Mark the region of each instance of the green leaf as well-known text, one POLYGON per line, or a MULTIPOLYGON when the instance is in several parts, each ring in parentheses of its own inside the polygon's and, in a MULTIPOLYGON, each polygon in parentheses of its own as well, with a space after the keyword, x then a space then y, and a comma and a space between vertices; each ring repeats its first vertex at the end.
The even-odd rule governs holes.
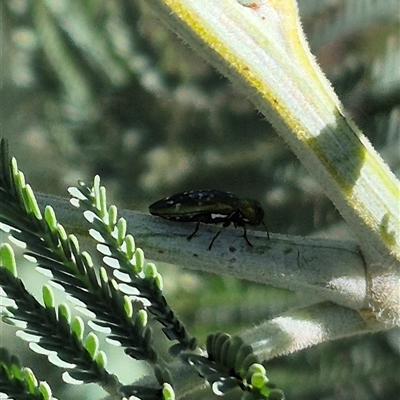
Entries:
POLYGON ((108 218, 108 225, 110 229, 114 229, 113 228, 117 223, 118 210, 116 206, 115 205, 111 205, 108 210, 108 214, 107 212, 108 218))
POLYGON ((71 328, 72 332, 74 332, 76 336, 79 341, 82 341, 83 337, 84 329, 84 324, 82 318, 78 316, 74 317, 71 324, 71 328))
POLYGON ((38 382, 35 376, 30 368, 23 368, 22 372, 26 383, 27 384, 29 393, 34 394, 38 385, 38 382))
POLYGON ((135 252, 135 243, 134 239, 132 235, 128 234, 125 238, 124 241, 126 249, 125 249, 127 257, 130 261, 133 257, 135 252))
POLYGON ((268 394, 270 390, 266 385, 268 384, 269 380, 264 374, 258 373, 256 373, 252 375, 251 382, 252 386, 253 386, 258 389, 262 389, 264 395, 268 394))
MULTIPOLYGON (((127 223, 125 219, 124 218, 120 218, 118 221, 118 223, 117 227, 118 233, 117 242, 119 246, 121 246, 123 242, 126 235, 127 227, 127 223)), ((114 208, 116 209, 115 205, 114 208)), ((110 209, 112 207, 111 205, 110 209)))
POLYGON ((98 348, 99 348, 99 344, 98 337, 92 332, 88 334, 88 335, 85 342, 85 347, 88 351, 92 358, 93 360, 97 356, 98 348))
POLYGON ((42 215, 37 203, 35 196, 31 187, 29 184, 27 184, 24 191, 29 205, 29 210, 33 213, 37 220, 42 220, 42 215))
POLYGON ((61 303, 58 307, 58 315, 60 320, 62 316, 70 325, 71 317, 71 313, 70 309, 65 303, 61 303))
POLYGON ((140 323, 142 327, 146 326, 148 321, 148 315, 146 311, 144 310, 139 310, 136 316, 136 321, 140 323))
POLYGON ((144 259, 144 253, 142 249, 138 248, 137 248, 134 255, 135 255, 135 269, 136 273, 140 273, 143 269, 144 259))
POLYGON ((17 277, 17 269, 16 265, 14 252, 13 249, 10 244, 6 243, 5 243, 0 246, 0 265, 4 267, 10 271, 14 277, 17 277))
POLYGON ((107 364, 107 356, 103 351, 99 351, 97 355, 95 360, 97 364, 101 366, 102 368, 106 368, 107 364))
POLYGON ((53 399, 52 392, 51 388, 50 387, 47 382, 40 382, 39 387, 39 391, 42 395, 43 396, 43 400, 49 400, 53 399))
POLYGON ((133 308, 131 299, 127 296, 124 296, 124 308, 126 315, 130 318, 132 317, 133 313, 133 308))
POLYGON ((157 269, 154 263, 147 263, 144 271, 146 279, 152 279, 156 277, 157 273, 157 269))
POLYGON ((163 399, 164 400, 175 400, 175 393, 172 387, 169 383, 165 383, 164 382, 162 391, 163 399))
POLYGON ((42 297, 46 308, 54 308, 54 306, 55 302, 53 289, 48 285, 44 285, 42 288, 42 297))
POLYGON ((57 227, 57 219, 54 210, 51 206, 46 206, 45 208, 44 217, 45 215, 45 220, 49 228, 52 232, 55 232, 57 227))

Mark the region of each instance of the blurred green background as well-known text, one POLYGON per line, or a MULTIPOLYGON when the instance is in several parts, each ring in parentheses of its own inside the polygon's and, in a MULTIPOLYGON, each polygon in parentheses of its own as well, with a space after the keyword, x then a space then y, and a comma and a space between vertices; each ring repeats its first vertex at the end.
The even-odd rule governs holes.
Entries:
MULTIPOLYGON (((218 189, 257 199, 264 205, 268 230, 284 234, 307 235, 344 239, 352 236, 333 205, 260 113, 224 78, 189 48, 149 10, 144 0, 4 0, 0 3, 1 21, 1 75, 0 117, 1 135, 10 141, 10 150, 35 191, 67 197, 66 188, 81 180, 89 183, 97 173, 108 190, 109 201, 120 207, 146 212, 149 203, 180 191, 196 189, 218 189)), ((350 113, 396 174, 400 176, 400 65, 399 2, 391 0, 376 2, 302 0, 300 10, 312 50, 350 113)), ((391 333, 334 342, 271 362, 271 379, 283 387, 291 399, 399 399, 399 334, 394 329, 391 333)), ((164 275, 166 296, 193 333, 203 340, 208 332, 221 330, 232 333, 277 314, 291 298, 288 292, 222 277, 201 275, 171 267, 160 267, 164 275)), ((38 378, 47 380, 60 374, 56 369, 48 370, 43 356, 29 362, 30 353, 23 353, 23 361, 41 367, 38 378)), ((53 387, 60 398, 71 398, 71 389, 57 380, 53 387)), ((13 338, 3 323, 0 327, 2 345, 8 345, 7 338, 13 338)), ((88 398, 87 392, 74 392, 75 398, 88 398)), ((25 273, 31 277, 32 268, 30 264, 25 273)), ((130 382, 138 374, 132 368, 130 382)), ((35 279, 33 287, 41 285, 35 279)))

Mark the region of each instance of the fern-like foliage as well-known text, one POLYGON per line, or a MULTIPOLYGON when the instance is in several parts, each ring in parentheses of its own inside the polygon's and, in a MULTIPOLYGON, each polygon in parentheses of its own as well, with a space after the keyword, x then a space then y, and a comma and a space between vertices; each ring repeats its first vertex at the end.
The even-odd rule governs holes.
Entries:
POLYGON ((71 202, 81 207, 92 226, 91 232, 93 237, 102 243, 97 248, 105 255, 104 260, 111 273, 118 271, 122 273, 114 273, 117 282, 124 283, 138 291, 139 298, 149 300, 148 310, 163 326, 163 331, 169 340, 178 340, 180 346, 174 346, 174 351, 190 349, 194 350, 197 345, 196 340, 188 335, 183 325, 176 317, 168 305, 162 293, 162 279, 154 264, 150 263, 144 264, 144 257, 142 249, 135 249, 134 240, 131 235, 126 235, 126 222, 123 218, 117 219, 117 207, 111 206, 107 211, 104 187, 100 187, 99 178, 95 177, 93 190, 81 182, 78 192, 70 190, 71 194, 76 197, 71 202))
MULTIPOLYGON (((32 191, 18 167, 15 159, 8 160, 6 141, 2 140, 0 156, 0 220, 2 229, 9 232, 13 242, 23 246, 26 258, 51 275, 51 282, 66 292, 91 314, 90 327, 108 331, 108 339, 119 344, 130 357, 147 362, 154 372, 152 383, 124 385, 106 369, 107 357, 101 349, 97 335, 90 331, 85 337, 82 317, 72 315, 70 308, 65 304, 56 305, 51 285, 44 285, 42 291, 42 304, 29 292, 19 278, 13 250, 9 243, 2 244, 0 250, 0 284, 11 304, 3 307, 3 322, 20 327, 19 336, 28 341, 32 350, 47 355, 50 362, 68 371, 62 375, 66 382, 99 384, 114 398, 134 396, 143 400, 173 400, 179 387, 174 387, 176 367, 165 360, 153 337, 153 331, 148 324, 149 314, 153 320, 153 328, 159 327, 170 343, 169 352, 175 362, 186 367, 190 374, 196 371, 209 383, 213 394, 230 396, 233 391, 241 393, 241 399, 284 399, 283 393, 271 387, 263 367, 253 353, 251 347, 238 338, 231 339, 227 334, 209 335, 206 352, 197 348, 197 340, 191 336, 169 306, 162 292, 162 278, 155 265, 145 261, 144 252, 135 246, 133 237, 127 233, 126 221, 118 217, 116 206, 107 207, 105 188, 100 186, 99 176, 95 178, 92 188, 81 182, 78 188, 71 188, 71 203, 81 208, 91 227, 89 233, 98 242, 97 249, 102 255, 104 265, 96 268, 89 254, 81 250, 76 236, 67 233, 56 217, 52 208, 47 206, 42 215, 32 191)), ((51 399, 40 385, 32 386, 28 380, 24 383, 21 374, 14 377, 11 359, 3 352, 1 391, 17 399, 51 399), (24 395, 24 384, 29 390, 24 395)))
MULTIPOLYGON (((89 254, 80 251, 78 241, 74 235, 68 236, 61 225, 57 221, 51 207, 46 208, 44 220, 41 214, 29 185, 25 185, 23 174, 18 171, 15 159, 11 163, 11 169, 6 166, 6 143, 2 141, 1 199, 4 203, 1 208, 1 221, 11 227, 13 238, 26 245, 26 256, 37 263, 39 267, 51 272, 53 282, 58 283, 71 295, 82 302, 96 317, 95 322, 100 326, 109 328, 111 332, 110 338, 119 342, 132 357, 153 363, 157 362, 157 355, 151 343, 151 332, 147 326, 147 313, 143 310, 138 310, 133 301, 120 292, 115 281, 109 279, 104 269, 95 270, 89 254)), ((74 366, 74 371, 69 373, 73 378, 87 382, 96 382, 112 393, 118 390, 118 382, 112 382, 111 376, 102 368, 105 359, 102 353, 98 353, 97 336, 88 336, 86 343, 90 351, 83 346, 79 347, 83 328, 80 320, 75 320, 72 324, 78 330, 74 332, 70 327, 69 309, 65 307, 60 307, 57 317, 53 305, 54 301, 49 289, 45 290, 44 300, 45 306, 41 306, 25 289, 22 283, 6 269, 1 268, 1 285, 9 297, 15 301, 17 308, 7 308, 11 316, 2 319, 12 324, 15 320, 22 320, 27 323, 26 332, 38 336, 40 346, 48 351, 56 351, 59 358, 74 366)))
POLYGON ((19 359, 15 355, 11 355, 5 348, 0 348, 0 392, 7 393, 10 398, 25 400, 57 400, 52 394, 51 390, 47 383, 38 381, 32 371, 28 368, 21 367, 19 359))
MULTIPOLYGON (((33 350, 49 354, 49 359, 56 363, 60 360, 71 365, 69 376, 73 379, 88 382, 94 382, 106 387, 118 385, 117 380, 104 369, 106 358, 104 353, 98 351, 98 338, 93 334, 89 334, 84 341, 83 336, 84 325, 82 319, 77 317, 72 320, 69 308, 62 304, 56 309, 54 305, 54 297, 49 286, 43 286, 43 306, 25 289, 24 283, 16 276, 16 268, 10 268, 14 263, 5 263, 5 268, 0 268, 0 283, 8 298, 14 300, 16 306, 9 306, 3 318, 3 322, 23 327, 23 338, 29 341, 33 350), (52 353, 57 353, 57 360, 51 357, 52 353)), ((2 247, 2 259, 12 259, 12 248, 6 244, 2 247)))
POLYGON ((221 333, 211 334, 207 337, 207 347, 208 357, 193 355, 187 355, 188 362, 193 365, 212 387, 214 392, 219 395, 223 395, 236 388, 241 388, 246 394, 241 398, 244 400, 253 400, 266 398, 279 400, 284 398, 283 392, 271 385, 266 375, 266 371, 263 365, 259 364, 258 359, 254 354, 250 345, 244 343, 242 339, 236 336, 230 337, 227 333, 221 333))

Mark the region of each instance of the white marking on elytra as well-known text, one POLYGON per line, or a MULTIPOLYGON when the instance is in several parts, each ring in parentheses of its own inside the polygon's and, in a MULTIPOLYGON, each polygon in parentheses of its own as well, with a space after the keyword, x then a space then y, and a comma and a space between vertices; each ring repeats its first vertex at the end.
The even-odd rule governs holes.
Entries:
POLYGON ((181 207, 181 203, 176 203, 175 206, 175 210, 179 210, 181 207))
POLYGON ((175 201, 173 200, 168 200, 170 201, 166 201, 166 205, 167 204, 171 205, 175 203, 175 201))
POLYGON ((212 212, 211 217, 211 219, 225 218, 226 216, 227 215, 221 214, 213 214, 212 212))

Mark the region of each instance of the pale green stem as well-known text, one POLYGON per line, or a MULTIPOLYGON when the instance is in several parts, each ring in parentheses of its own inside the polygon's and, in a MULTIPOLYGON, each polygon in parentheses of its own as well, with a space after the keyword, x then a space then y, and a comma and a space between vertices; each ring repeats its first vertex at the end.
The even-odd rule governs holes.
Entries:
MULTIPOLYGON (((266 232, 248 230, 248 236, 253 244, 252 248, 244 241, 242 229, 226 228, 215 243, 211 252, 207 249, 209 244, 219 227, 202 225, 198 234, 190 241, 185 240, 194 229, 194 223, 182 224, 122 209, 118 214, 127 220, 128 231, 135 237, 136 244, 144 249, 146 258, 159 262, 165 262, 193 270, 225 275, 292 290, 304 295, 303 301, 298 303, 298 307, 322 301, 331 301, 353 309, 359 310, 366 306, 366 289, 367 283, 364 263, 357 244, 353 242, 288 236, 271 234, 271 240, 266 240, 266 232)), ((58 218, 68 231, 80 235, 80 240, 88 236, 89 225, 82 217, 81 210, 73 208, 66 199, 43 195, 37 195, 39 205, 43 208, 47 203, 54 207, 58 218)))

